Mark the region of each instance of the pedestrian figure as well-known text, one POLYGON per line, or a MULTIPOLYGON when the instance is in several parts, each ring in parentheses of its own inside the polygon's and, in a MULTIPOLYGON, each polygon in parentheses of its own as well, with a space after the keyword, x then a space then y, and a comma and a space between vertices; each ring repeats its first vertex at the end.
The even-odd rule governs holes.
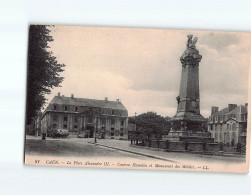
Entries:
POLYGON ((239 153, 241 153, 241 143, 239 142, 238 141, 236 151, 239 153))
POLYGON ((220 142, 220 151, 223 151, 223 144, 224 146, 223 142, 220 142))
POLYGON ((159 148, 160 142, 158 138, 157 143, 158 148, 159 148))
POLYGON ((149 139, 149 147, 151 147, 151 139, 149 139))
POLYGON ((166 150, 169 150, 169 142, 170 141, 166 140, 166 150))
POLYGON ((131 137, 131 146, 133 143, 133 139, 131 137))
POLYGON ((185 144, 185 150, 188 151, 188 142, 186 140, 184 144, 185 144))
POLYGON ((234 139, 232 139, 231 143, 231 147, 233 147, 235 144, 234 139))
POLYGON ((42 140, 46 140, 46 133, 42 133, 42 140))
POLYGON ((206 149, 206 142, 204 142, 202 143, 203 151, 204 153, 206 149))

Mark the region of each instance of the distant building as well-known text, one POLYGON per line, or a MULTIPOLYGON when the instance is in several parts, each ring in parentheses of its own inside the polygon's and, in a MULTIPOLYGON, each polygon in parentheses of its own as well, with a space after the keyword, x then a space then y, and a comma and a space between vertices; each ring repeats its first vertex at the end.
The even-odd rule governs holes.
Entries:
POLYGON ((60 96, 60 92, 58 95, 53 98, 44 112, 41 118, 41 126, 42 132, 47 132, 52 129, 66 129, 73 134, 76 134, 82 137, 86 137, 91 138, 95 136, 100 138, 121 139, 128 139, 128 133, 127 129, 128 125, 128 111, 120 101, 118 98, 116 101, 110 101, 106 98, 103 100, 90 99, 82 98, 75 98, 73 94, 71 97, 60 96))
POLYGON ((211 136, 214 138, 215 142, 219 142, 228 143, 230 144, 233 143, 235 144, 239 142, 244 144, 246 143, 247 127, 247 110, 248 104, 242 105, 237 106, 236 104, 229 104, 228 107, 223 109, 219 111, 219 107, 213 107, 212 106, 211 115, 208 119, 208 131, 211 132, 211 136))

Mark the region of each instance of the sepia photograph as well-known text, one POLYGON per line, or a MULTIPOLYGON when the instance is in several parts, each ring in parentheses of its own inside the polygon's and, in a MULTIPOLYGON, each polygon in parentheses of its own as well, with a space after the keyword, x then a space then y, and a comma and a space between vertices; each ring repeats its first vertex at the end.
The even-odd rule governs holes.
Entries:
POLYGON ((250 62, 250 49, 251 37, 250 33, 236 32, 134 28, 44 25, 30 25, 28 32, 27 78, 25 129, 24 160, 27 165, 131 169, 165 170, 211 172, 248 173, 249 169, 249 150, 250 144, 248 126, 248 89, 250 62))

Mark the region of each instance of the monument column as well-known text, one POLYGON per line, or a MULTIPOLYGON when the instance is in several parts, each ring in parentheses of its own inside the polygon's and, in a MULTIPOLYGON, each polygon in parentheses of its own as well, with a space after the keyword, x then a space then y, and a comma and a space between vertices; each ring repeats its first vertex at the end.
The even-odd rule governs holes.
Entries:
POLYGON ((201 61, 202 57, 197 49, 195 45, 198 40, 196 36, 193 40, 193 35, 188 35, 188 41, 187 39, 186 49, 183 53, 180 59, 182 66, 179 94, 176 99, 177 99, 177 105, 178 103, 176 115, 171 120, 172 125, 168 137, 174 140, 185 140, 182 138, 191 136, 194 137, 205 132, 204 124, 205 126, 205 121, 204 117, 200 113, 200 106, 199 83, 199 62, 201 61))

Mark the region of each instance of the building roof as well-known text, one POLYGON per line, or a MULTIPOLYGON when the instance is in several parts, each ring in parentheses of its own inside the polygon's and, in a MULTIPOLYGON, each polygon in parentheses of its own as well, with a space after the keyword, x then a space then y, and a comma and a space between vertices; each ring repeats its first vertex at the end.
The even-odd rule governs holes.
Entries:
POLYGON ((225 108, 211 115, 211 117, 219 116, 227 114, 229 111, 228 107, 226 108, 225 108))
POLYGON ((247 107, 242 105, 240 105, 238 106, 230 112, 227 114, 246 114, 247 112, 247 107))
POLYGON ((218 112, 215 113, 210 116, 211 117, 221 116, 224 115, 239 114, 246 114, 247 112, 247 107, 243 105, 240 105, 238 106, 231 111, 229 113, 229 109, 228 107, 223 109, 218 112))
POLYGON ((50 103, 51 104, 68 105, 81 106, 96 107, 113 109, 122 110, 127 110, 123 104, 119 101, 119 102, 116 101, 100 100, 93 99, 69 97, 61 96, 55 96, 50 103))

